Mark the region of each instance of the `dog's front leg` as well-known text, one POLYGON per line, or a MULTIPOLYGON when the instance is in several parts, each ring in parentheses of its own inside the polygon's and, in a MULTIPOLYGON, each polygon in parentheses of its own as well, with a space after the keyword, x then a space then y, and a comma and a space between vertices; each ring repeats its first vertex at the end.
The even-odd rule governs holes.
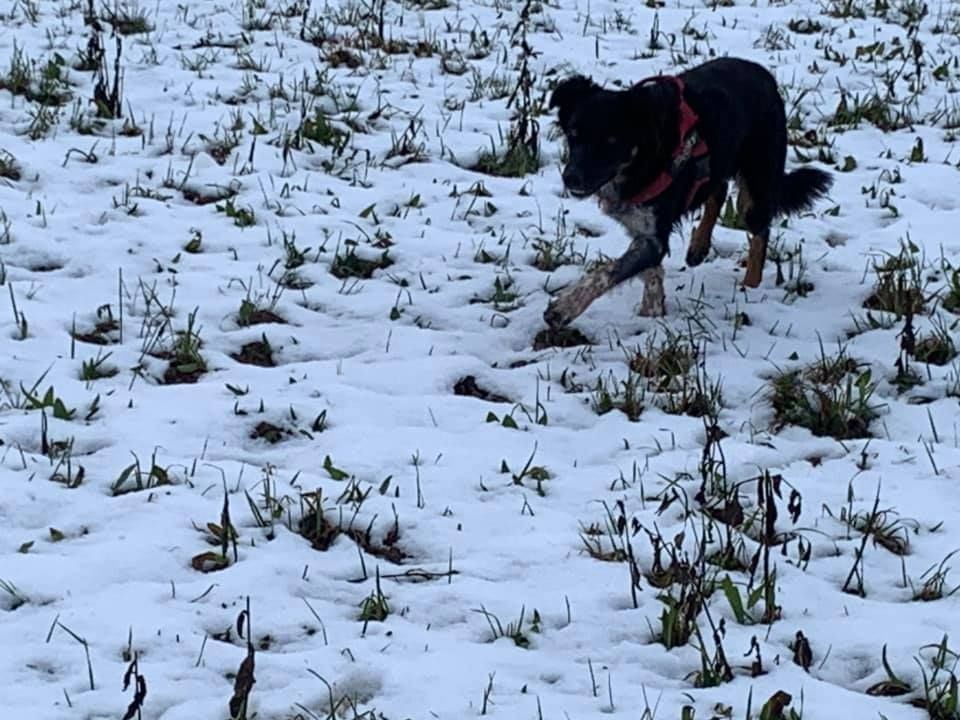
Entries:
POLYGON ((664 269, 661 264, 643 271, 641 275, 644 286, 643 294, 638 314, 643 317, 661 317, 666 315, 666 307, 664 285, 664 269))
POLYGON ((645 286, 651 294, 650 305, 652 309, 663 308, 663 293, 662 268, 657 272, 665 252, 664 245, 656 236, 646 234, 635 237, 627 251, 618 260, 602 262, 586 273, 573 285, 560 292, 548 306, 544 314, 544 320, 551 328, 559 328, 568 325, 586 310, 593 301, 621 282, 649 270, 655 271, 652 275, 644 275, 645 286), (655 299, 659 295, 659 304, 655 299))
POLYGON ((558 328, 566 326, 586 311, 590 304, 608 290, 615 284, 611 272, 614 266, 614 261, 606 261, 596 265, 593 269, 586 273, 573 285, 560 292, 554 300, 550 302, 544 314, 544 319, 549 327, 558 328))

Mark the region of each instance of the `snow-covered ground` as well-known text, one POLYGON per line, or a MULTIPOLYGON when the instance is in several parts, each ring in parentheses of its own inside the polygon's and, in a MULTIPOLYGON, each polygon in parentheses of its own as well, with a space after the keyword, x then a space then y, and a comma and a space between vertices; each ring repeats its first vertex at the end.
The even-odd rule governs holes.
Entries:
POLYGON ((0 717, 55 720, 134 717, 179 720, 330 718, 576 718, 959 718, 954 675, 960 632, 952 553, 960 549, 960 377, 952 357, 960 297, 960 157, 953 142, 960 128, 960 4, 909 0, 651 1, 354 0, 151 3, 9 0, 0 4, 0 324, 0 717), (575 71, 623 84, 726 54, 758 59, 778 76, 791 120, 790 168, 809 161, 834 172, 835 187, 813 212, 778 226, 761 288, 742 291, 745 233, 718 225, 710 259, 695 270, 682 265, 693 217, 674 238, 667 265, 667 318, 638 318, 639 280, 602 297, 575 323, 590 345, 547 347, 536 341, 548 297, 600 254, 619 255, 627 238, 594 204, 562 196, 560 144, 544 99, 555 81, 575 71), (526 58, 540 133, 540 169, 517 179, 471 171, 485 151, 502 152, 522 96, 507 107, 526 58), (836 402, 819 417, 838 438, 811 433, 818 391, 836 402), (809 381, 788 373, 813 366, 809 381))

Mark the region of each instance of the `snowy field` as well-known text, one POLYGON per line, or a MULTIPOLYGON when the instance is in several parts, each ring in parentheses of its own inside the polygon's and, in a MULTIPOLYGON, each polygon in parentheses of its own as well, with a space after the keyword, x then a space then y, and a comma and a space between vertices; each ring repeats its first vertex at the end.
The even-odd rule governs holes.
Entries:
POLYGON ((960 287, 960 2, 903 0, 530 0, 157 1, 6 0, 0 3, 0 705, 2 719, 272 720, 449 718, 694 720, 713 719, 959 718, 960 542, 960 374, 955 359, 960 287), (627 238, 594 204, 564 196, 559 173, 563 149, 545 99, 558 79, 579 71, 609 85, 678 70, 722 54, 753 58, 776 72, 790 119, 789 168, 806 163, 832 171, 836 185, 814 211, 777 225, 761 288, 741 289, 747 243, 732 204, 722 216, 708 261, 694 270, 682 264, 694 216, 671 238, 665 319, 638 317, 639 280, 601 297, 574 325, 583 336, 557 346, 541 341, 548 298, 600 257, 620 255, 627 238))

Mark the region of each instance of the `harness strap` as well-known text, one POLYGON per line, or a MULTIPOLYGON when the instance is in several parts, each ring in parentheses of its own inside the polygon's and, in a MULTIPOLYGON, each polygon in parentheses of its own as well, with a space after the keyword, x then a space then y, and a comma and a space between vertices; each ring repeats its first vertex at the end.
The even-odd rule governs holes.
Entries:
POLYGON ((669 187, 688 162, 695 160, 696 178, 686 200, 685 209, 689 208, 698 190, 710 180, 709 171, 709 149, 696 128, 699 118, 683 97, 684 83, 680 78, 673 76, 653 77, 643 80, 640 84, 665 80, 672 83, 677 89, 679 100, 678 143, 672 154, 671 165, 638 193, 629 199, 626 203, 637 205, 645 203, 657 197, 669 187))

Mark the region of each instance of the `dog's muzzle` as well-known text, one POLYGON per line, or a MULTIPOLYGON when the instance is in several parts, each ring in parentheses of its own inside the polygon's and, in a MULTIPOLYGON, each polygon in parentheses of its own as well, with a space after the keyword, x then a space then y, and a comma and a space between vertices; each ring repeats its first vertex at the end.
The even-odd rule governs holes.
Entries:
POLYGON ((578 199, 584 199, 594 194, 603 184, 597 185, 588 183, 580 174, 570 170, 569 165, 564 171, 562 175, 563 184, 569 194, 578 199))

